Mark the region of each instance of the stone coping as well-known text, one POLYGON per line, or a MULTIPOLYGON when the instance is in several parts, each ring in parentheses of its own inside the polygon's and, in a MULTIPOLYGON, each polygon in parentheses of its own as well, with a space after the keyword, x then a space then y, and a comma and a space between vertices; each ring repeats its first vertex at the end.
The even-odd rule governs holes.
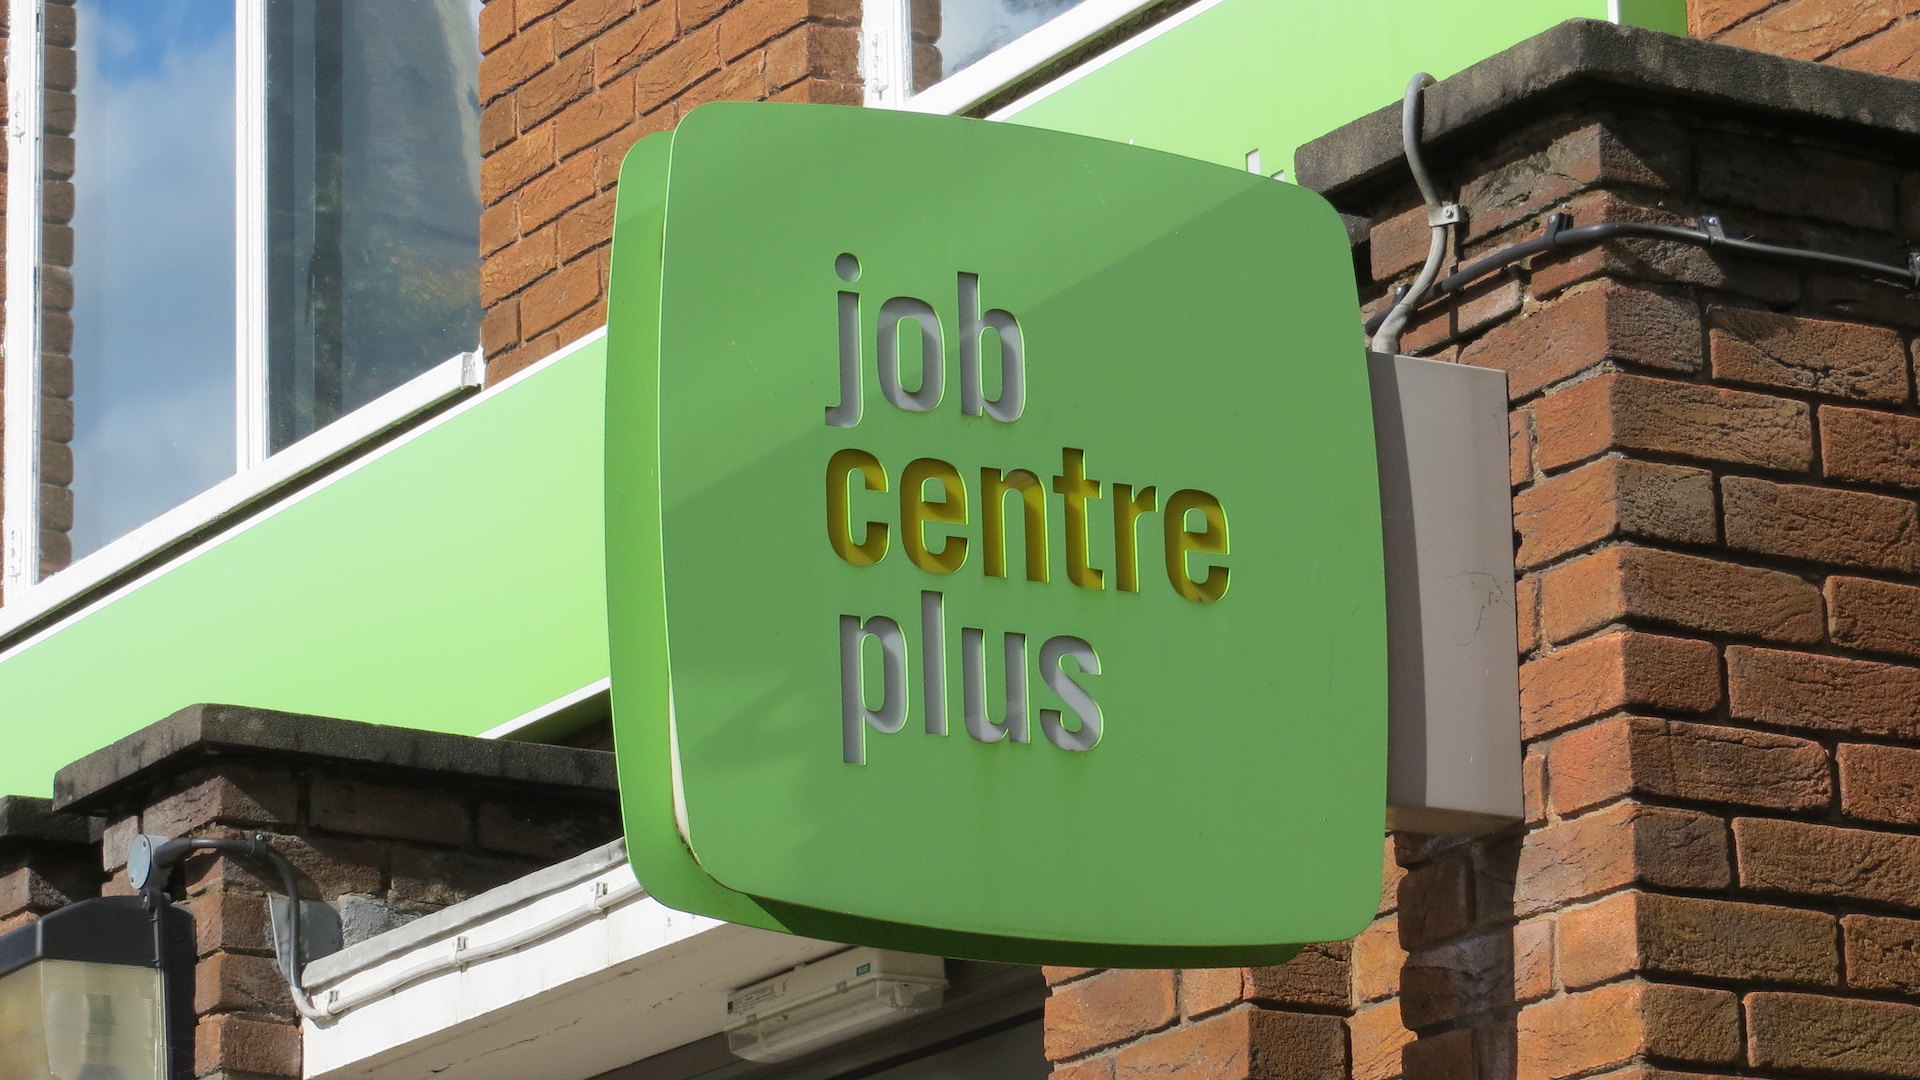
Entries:
POLYGON ((57 812, 48 798, 12 795, 0 797, 0 851, 18 847, 34 848, 61 845, 85 846, 91 842, 91 823, 83 816, 57 812))
MULTIPOLYGON (((1866 73, 1601 21, 1574 19, 1547 30, 1426 89, 1423 102, 1423 145, 1431 156, 1445 157, 1448 142, 1475 129, 1498 123, 1509 128, 1524 114, 1538 114, 1567 101, 1613 90, 1767 116, 1771 124, 1832 134, 1835 129, 1920 140, 1920 82, 1866 73)), ((1343 204, 1358 191, 1383 182, 1409 185, 1400 131, 1401 105, 1397 101, 1302 146, 1296 156, 1299 182, 1343 204)))
POLYGON ((457 735, 224 704, 196 704, 179 711, 61 769, 54 778, 53 810, 83 813, 105 813, 120 793, 155 776, 213 758, 313 763, 362 768, 370 773, 430 775, 438 781, 491 782, 612 798, 617 789, 613 755, 603 751, 457 735))

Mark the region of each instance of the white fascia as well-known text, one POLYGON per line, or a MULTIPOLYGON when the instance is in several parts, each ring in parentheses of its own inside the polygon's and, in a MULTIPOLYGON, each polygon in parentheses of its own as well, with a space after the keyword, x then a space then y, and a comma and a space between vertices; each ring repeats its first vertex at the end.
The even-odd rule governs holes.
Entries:
POLYGON ((1157 0, 1086 0, 925 90, 913 94, 910 89, 911 68, 910 29, 903 13, 908 0, 898 0, 897 4, 869 6, 881 8, 879 15, 869 15, 866 28, 869 46, 863 59, 868 66, 869 105, 919 112, 958 114, 1110 28, 1116 23, 1151 6, 1157 0))
POLYGON ((622 842, 614 842, 308 964, 303 977, 317 1007, 333 1015, 323 1022, 303 1021, 306 1080, 413 1080, 424 1075, 453 1080, 582 1080, 722 1031, 727 992, 846 948, 840 945, 753 929, 676 911, 653 900, 637 885, 622 842))

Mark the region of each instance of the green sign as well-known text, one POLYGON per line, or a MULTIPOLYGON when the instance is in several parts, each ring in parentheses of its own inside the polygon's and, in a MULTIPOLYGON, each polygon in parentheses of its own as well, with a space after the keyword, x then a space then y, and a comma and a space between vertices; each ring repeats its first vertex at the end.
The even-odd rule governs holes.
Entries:
POLYGON ((1374 913, 1382 832, 1386 671, 1378 502, 1369 403, 1347 244, 1339 219, 1315 194, 1239 171, 1089 138, 957 118, 813 106, 710 104, 632 151, 621 178, 609 328, 607 557, 614 707, 632 863, 663 903, 734 921, 860 943, 1026 962, 1179 964, 1271 961, 1300 942, 1351 937, 1374 913))

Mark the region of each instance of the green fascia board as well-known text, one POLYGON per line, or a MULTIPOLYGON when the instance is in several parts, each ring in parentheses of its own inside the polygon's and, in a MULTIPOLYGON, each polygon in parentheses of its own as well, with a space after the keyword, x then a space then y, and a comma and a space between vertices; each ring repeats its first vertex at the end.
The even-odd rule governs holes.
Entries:
POLYGON ((0 766, 0 793, 47 793, 56 770, 191 703, 222 702, 461 734, 477 735, 606 676, 601 500, 604 343, 597 334, 550 363, 474 398, 70 618, 0 653, 0 708, 10 744, 0 766))
POLYGON ((1440 79, 1570 18, 1609 19, 1618 7, 1618 21, 1679 34, 1686 33, 1685 0, 1476 0, 1463 4, 1410 3, 1406 0, 1348 0, 1327 4, 1245 0, 1226 0, 1197 7, 1087 63, 995 114, 996 119, 1128 142, 1241 168, 1257 150, 1265 173, 1290 170, 1298 146, 1401 97, 1412 74, 1424 71, 1440 79))

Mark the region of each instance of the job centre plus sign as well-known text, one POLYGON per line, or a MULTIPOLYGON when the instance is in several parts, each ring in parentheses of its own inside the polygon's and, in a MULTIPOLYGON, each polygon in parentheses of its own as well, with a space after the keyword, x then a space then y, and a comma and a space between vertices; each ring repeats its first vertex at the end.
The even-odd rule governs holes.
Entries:
MULTIPOLYGON (((1008 577, 1008 495, 1017 498, 1027 583, 1049 584, 1051 543, 1060 538, 1069 584, 1084 590, 1139 593, 1140 521, 1159 511, 1165 579, 1178 596, 1198 604, 1216 603, 1228 592, 1231 570, 1219 560, 1230 552, 1227 515, 1218 498, 1202 490, 1181 489, 1168 496, 1162 508, 1157 488, 1089 477, 1085 448, 1062 447, 1060 469, 1046 486, 1061 499, 1059 515, 1051 515, 1040 475, 1028 469, 982 465, 977 469, 978 523, 975 527, 968 479, 954 463, 931 455, 912 459, 893 477, 874 453, 849 446, 831 454, 825 472, 826 534, 834 555, 857 568, 881 564, 895 542, 914 567, 937 577, 961 572, 971 556, 987 578, 1008 577), (863 492, 896 496, 897 507, 855 523, 855 480, 863 492), (1114 564, 1106 568, 1091 565, 1089 530, 1110 528, 1114 564)), ((865 733, 897 734, 909 721, 913 652, 919 649, 919 709, 926 734, 948 735, 945 595, 930 588, 921 592, 918 645, 891 614, 842 614, 838 617, 843 761, 866 764, 865 733), (869 699, 869 659, 879 661, 878 702, 869 699)), ((863 388, 869 359, 885 402, 909 413, 934 413, 946 397, 945 346, 949 326, 930 302, 913 296, 894 296, 881 305, 870 350, 862 334, 861 293, 843 288, 837 295, 839 401, 824 411, 828 426, 855 430, 863 414, 863 388), (909 390, 904 360, 909 340, 918 356, 917 381, 909 390)), ((983 310, 981 276, 963 270, 956 275, 960 414, 1012 425, 1026 411, 1026 344, 1018 317, 1001 307, 983 310), (989 398, 981 356, 989 332, 997 349, 997 394, 989 398)), ((1014 628, 1001 630, 999 680, 1005 691, 995 720, 987 700, 986 628, 960 626, 961 715, 967 735, 983 743, 1032 741, 1027 634, 1014 628)), ((1101 740, 1104 719, 1087 678, 1102 672, 1097 648, 1079 635, 1055 635, 1038 648, 1038 678, 1065 708, 1040 707, 1037 721, 1048 742, 1065 751, 1091 751, 1101 740)), ((858 283, 863 269, 856 254, 843 253, 834 261, 837 274, 848 286, 858 283)), ((880 499, 861 499, 864 514, 878 510, 880 499)))

